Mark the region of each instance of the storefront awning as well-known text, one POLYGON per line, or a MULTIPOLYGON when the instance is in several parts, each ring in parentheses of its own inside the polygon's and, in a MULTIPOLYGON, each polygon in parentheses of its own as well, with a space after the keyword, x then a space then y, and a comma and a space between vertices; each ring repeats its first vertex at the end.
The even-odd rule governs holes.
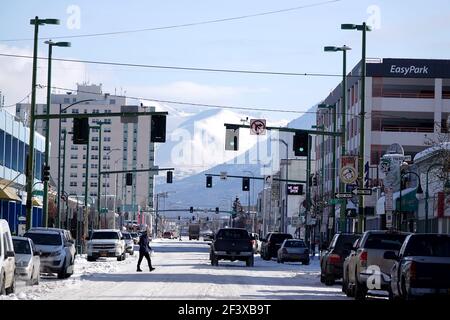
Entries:
MULTIPOLYGON (((416 187, 412 188, 402 189, 401 200, 402 204, 401 208, 403 212, 410 211, 416 211, 418 206, 418 201, 416 197, 416 187)), ((377 201, 376 206, 376 214, 380 215, 385 214, 385 196, 381 196, 377 201)), ((400 192, 398 191, 393 194, 393 210, 400 210, 400 192)))
POLYGON ((22 201, 20 197, 19 197, 14 189, 10 187, 6 187, 5 189, 5 185, 0 184, 0 200, 15 201, 21 202, 22 201))

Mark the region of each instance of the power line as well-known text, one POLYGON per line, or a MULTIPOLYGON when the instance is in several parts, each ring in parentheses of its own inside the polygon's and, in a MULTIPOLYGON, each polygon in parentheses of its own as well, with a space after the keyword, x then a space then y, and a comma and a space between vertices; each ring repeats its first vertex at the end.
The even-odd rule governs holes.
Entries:
MULTIPOLYGON (((312 114, 316 114, 316 111, 304 111, 290 110, 283 107, 283 109, 277 109, 254 107, 243 107, 223 105, 216 105, 199 103, 179 101, 167 100, 151 98, 142 97, 126 96, 120 96, 122 97, 134 100, 137 100, 153 102, 173 104, 182 105, 187 105, 199 107, 215 108, 224 109, 240 110, 257 111, 276 112, 283 113, 312 114)), ((101 93, 95 93, 74 89, 51 86, 52 89, 56 89, 60 90, 73 92, 78 93, 85 93, 93 95, 105 96, 101 93)), ((46 85, 37 84, 37 86, 44 88, 46 85)), ((346 115, 352 115, 351 113, 346 115)), ((336 114, 341 114, 340 112, 336 114)))
MULTIPOLYGON (((328 1, 324 1, 316 3, 289 8, 246 15, 232 17, 219 19, 209 20, 204 21, 181 24, 157 27, 138 29, 120 31, 97 33, 86 34, 67 36, 61 36, 51 37, 52 39, 93 37, 104 36, 118 35, 151 31, 154 31, 170 29, 183 28, 195 26, 225 22, 239 20, 256 17, 288 12, 312 7, 321 6, 329 4, 344 1, 342 0, 332 0, 328 1)), ((30 41, 34 38, 22 38, 20 39, 4 39, 0 40, 0 41, 4 42, 25 41, 30 41)), ((48 38, 45 37, 41 37, 40 40, 48 38)))
MULTIPOLYGON (((201 68, 193 67, 171 66, 156 65, 140 64, 128 63, 112 62, 88 60, 71 59, 53 58, 52 57, 52 61, 57 61, 79 63, 103 65, 132 67, 143 68, 169 69, 174 70, 209 72, 234 73, 264 75, 287 76, 294 76, 329 77, 342 77, 342 74, 314 73, 303 73, 287 72, 267 71, 228 69, 201 68)), ((24 55, 10 54, 0 53, 0 56, 6 57, 23 58, 32 59, 33 57, 29 55, 24 55)), ((48 57, 37 57, 37 59, 48 60, 48 57)), ((360 76, 349 75, 346 77, 350 78, 355 77, 360 78, 360 76)))

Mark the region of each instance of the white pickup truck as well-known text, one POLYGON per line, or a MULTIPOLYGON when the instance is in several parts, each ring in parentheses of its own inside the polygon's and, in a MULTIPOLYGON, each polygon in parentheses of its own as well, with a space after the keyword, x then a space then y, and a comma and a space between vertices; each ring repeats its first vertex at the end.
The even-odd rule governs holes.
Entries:
POLYGON ((109 229, 103 229, 99 230, 94 230, 91 235, 88 239, 87 250, 87 261, 94 261, 100 257, 116 257, 118 261, 125 260, 126 256, 126 249, 125 242, 124 238, 122 234, 119 230, 109 229))

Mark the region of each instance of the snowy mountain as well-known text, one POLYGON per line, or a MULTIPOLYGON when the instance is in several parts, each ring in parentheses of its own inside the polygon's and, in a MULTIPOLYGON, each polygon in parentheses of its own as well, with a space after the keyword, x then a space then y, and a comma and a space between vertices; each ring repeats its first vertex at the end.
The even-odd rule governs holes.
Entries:
MULTIPOLYGON (((239 197, 243 205, 248 205, 248 192, 242 192, 242 180, 230 178, 222 181, 219 177, 213 177, 213 188, 206 188, 206 174, 219 174, 226 171, 228 175, 255 176, 260 177, 268 173, 264 171, 274 167, 273 159, 270 155, 275 145, 284 159, 285 146, 271 141, 271 139, 285 139, 291 146, 292 140, 292 134, 269 132, 264 136, 258 137, 250 134, 249 130, 241 129, 239 133, 240 151, 224 151, 225 132, 224 123, 241 123, 240 119, 245 119, 248 115, 239 114, 226 110, 207 110, 195 115, 184 117, 177 127, 169 128, 172 133, 165 144, 161 144, 156 153, 156 163, 161 167, 172 166, 176 168, 174 175, 174 184, 166 184, 165 179, 162 175, 156 179, 156 193, 168 192, 168 197, 159 199, 159 209, 182 209, 192 207, 213 209, 218 206, 222 210, 230 210, 231 204, 235 197, 239 197), (203 192, 193 192, 199 189, 203 192)), ((287 124, 280 123, 276 124, 270 123, 269 126, 286 126, 292 128, 310 128, 315 122, 315 113, 306 113, 287 124)), ((251 203, 255 205, 257 194, 263 187, 263 180, 252 180, 250 196, 251 203)), ((166 213, 167 216, 176 216, 180 213, 166 213)), ((314 112, 317 107, 312 107, 307 112, 314 112)), ((290 149, 289 157, 294 156, 290 149)))

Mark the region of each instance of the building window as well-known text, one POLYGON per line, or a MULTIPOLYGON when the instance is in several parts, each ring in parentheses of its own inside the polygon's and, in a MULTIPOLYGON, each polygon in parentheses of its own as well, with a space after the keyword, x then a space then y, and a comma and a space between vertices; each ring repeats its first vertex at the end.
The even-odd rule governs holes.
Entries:
POLYGON ((70 173, 70 177, 73 178, 77 178, 78 177, 77 173, 70 173))
POLYGON ((97 182, 91 182, 90 185, 90 187, 97 187, 97 182))
POLYGON ((90 195, 92 197, 97 197, 97 193, 95 192, 91 192, 90 195))
POLYGON ((98 164, 91 164, 91 169, 97 169, 98 168, 98 164))
POLYGON ((104 119, 103 123, 107 124, 111 124, 111 119, 104 119))
POLYGON ((111 132, 111 128, 109 127, 105 127, 104 130, 105 133, 110 133, 111 132))
POLYGON ((98 174, 96 173, 92 173, 91 176, 91 178, 98 178, 98 174))
POLYGON ((99 150, 98 146, 92 146, 91 149, 93 151, 98 151, 99 150))
POLYGON ((78 99, 74 98, 73 97, 72 102, 76 102, 77 100, 78 99))
POLYGON ((108 183, 103 183, 102 185, 105 189, 105 187, 109 188, 110 186, 110 184, 108 183))
POLYGON ((111 147, 109 146, 104 146, 103 149, 105 151, 110 151, 111 149, 111 147))
POLYGON ((86 165, 85 162, 82 166, 83 169, 86 169, 86 165))
POLYGON ((73 181, 70 182, 70 187, 77 187, 77 182, 73 181))
POLYGON ((70 99, 68 98, 64 98, 64 103, 66 104, 70 103, 70 99))
POLYGON ((71 154, 71 159, 73 160, 77 160, 78 159, 78 155, 74 154, 71 154))
POLYGON ((98 160, 98 155, 91 155, 91 160, 98 160))
POLYGON ((110 99, 110 104, 116 104, 116 100, 114 99, 110 99))
POLYGON ((99 137, 92 137, 91 141, 96 142, 100 141, 99 140, 99 137))
POLYGON ((76 150, 74 151, 78 150, 78 146, 74 145, 72 145, 71 148, 71 150, 76 150))
POLYGON ((105 156, 107 155, 103 156, 103 160, 110 160, 110 156, 108 155, 109 156, 105 156))
POLYGON ((72 114, 78 114, 79 112, 79 110, 77 109, 72 109, 72 114))
POLYGON ((104 137, 104 142, 110 142, 111 141, 111 137, 104 137))

